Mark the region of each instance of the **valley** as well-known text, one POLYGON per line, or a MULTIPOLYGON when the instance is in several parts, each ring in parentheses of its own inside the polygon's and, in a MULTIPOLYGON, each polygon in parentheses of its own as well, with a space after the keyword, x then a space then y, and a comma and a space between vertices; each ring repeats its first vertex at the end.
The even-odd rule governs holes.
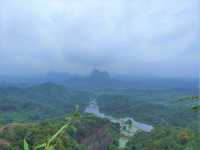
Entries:
POLYGON ((168 145, 165 141, 165 137, 175 142, 170 143, 170 147, 175 147, 179 150, 185 148, 193 147, 193 150, 198 150, 198 113, 191 111, 192 105, 190 102, 179 102, 179 99, 187 95, 195 95, 197 91, 181 89, 141 89, 129 88, 123 89, 119 88, 77 89, 69 88, 62 85, 51 83, 46 83, 25 87, 0 87, 0 126, 1 130, 0 135, 0 147, 6 147, 2 150, 22 150, 23 142, 25 137, 32 147, 33 146, 42 142, 47 138, 55 133, 66 122, 64 117, 72 113, 76 105, 79 105, 79 111, 83 117, 76 126, 78 130, 74 131, 69 129, 59 138, 62 142, 56 146, 61 150, 65 150, 65 147, 71 147, 72 150, 119 150, 117 149, 131 150, 135 148, 141 150, 145 150, 149 147, 156 147, 155 150, 161 150, 168 145), (151 138, 151 143, 159 141, 158 145, 152 145, 148 142, 151 138), (71 142, 69 144, 65 138, 71 142))
POLYGON ((0 0, 0 150, 200 150, 200 28, 200 0, 0 0))

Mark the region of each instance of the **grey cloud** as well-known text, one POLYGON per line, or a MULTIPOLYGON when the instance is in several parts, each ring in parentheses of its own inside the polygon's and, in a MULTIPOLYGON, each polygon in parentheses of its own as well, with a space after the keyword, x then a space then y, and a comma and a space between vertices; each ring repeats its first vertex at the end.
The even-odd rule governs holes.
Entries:
POLYGON ((32 0, 28 1, 22 0, 0 0, 0 71, 6 73, 44 73, 50 71, 62 71, 84 73, 94 68, 106 69, 113 73, 122 73, 137 74, 141 75, 146 74, 152 74, 156 76, 185 76, 187 77, 196 76, 200 69, 195 66, 199 64, 198 53, 200 47, 197 40, 200 36, 200 11, 200 4, 199 0, 167 0, 108 0, 32 0), (174 66, 181 69, 177 72, 174 66))

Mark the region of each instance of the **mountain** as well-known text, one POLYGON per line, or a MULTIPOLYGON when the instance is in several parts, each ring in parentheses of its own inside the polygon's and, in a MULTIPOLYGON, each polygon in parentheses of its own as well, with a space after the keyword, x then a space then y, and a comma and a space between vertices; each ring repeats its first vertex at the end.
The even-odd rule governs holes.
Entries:
POLYGON ((73 88, 91 88, 96 87, 94 88, 110 87, 112 82, 113 82, 108 72, 104 71, 94 70, 89 74, 84 76, 73 74, 72 74, 65 72, 64 73, 60 72, 50 72, 44 75, 29 77, 6 77, 0 76, 0 87, 3 86, 16 86, 20 87, 29 86, 40 84, 48 82, 64 85, 73 88))
POLYGON ((100 71, 95 69, 95 70, 92 71, 88 78, 89 78, 94 81, 107 81, 111 80, 109 73, 105 71, 100 71))
POLYGON ((13 86, 24 87, 31 86, 44 83, 49 82, 66 86, 70 88, 77 89, 91 89, 96 88, 94 89, 105 88, 127 88, 148 89, 172 89, 191 90, 189 89, 197 90, 198 88, 198 79, 182 79, 173 78, 169 79, 163 78, 146 78, 142 77, 126 76, 120 76, 114 75, 110 76, 109 72, 105 71, 101 71, 96 69, 92 71, 88 75, 84 75, 72 74, 65 72, 50 72, 44 75, 41 75, 29 77, 10 77, 0 76, 0 87, 3 86, 13 86))
POLYGON ((104 71, 94 70, 90 73, 90 75, 85 78, 85 84, 92 87, 107 87, 111 86, 111 85, 113 81, 110 76, 108 72, 104 71))
MULTIPOLYGON (((90 74, 89 74, 85 76, 73 75, 66 75, 66 76, 65 80, 59 80, 62 78, 57 78, 57 81, 56 78, 54 80, 50 80, 51 82, 58 83, 62 84, 69 87, 78 88, 100 88, 111 87, 114 82, 113 83, 113 79, 112 79, 107 71, 102 71, 94 69, 90 74)), ((62 79, 64 79, 63 77, 62 79)))

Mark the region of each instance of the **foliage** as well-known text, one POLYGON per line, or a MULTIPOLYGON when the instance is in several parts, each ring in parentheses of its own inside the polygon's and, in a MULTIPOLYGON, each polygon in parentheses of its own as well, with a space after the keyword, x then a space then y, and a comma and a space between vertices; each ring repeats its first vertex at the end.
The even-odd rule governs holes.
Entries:
POLYGON ((150 133, 145 133, 141 132, 139 133, 128 143, 127 150, 151 150, 149 149, 156 150, 198 150, 200 146, 200 142, 199 135, 198 131, 194 131, 190 129, 185 128, 165 127, 158 127, 150 133))
POLYGON ((68 88, 63 86, 54 84, 47 83, 45 84, 37 85, 30 87, 19 88, 15 87, 1 87, 0 90, 0 123, 25 122, 41 121, 48 118, 55 118, 59 116, 63 116, 67 113, 72 112, 75 105, 80 105, 80 111, 83 111, 87 104, 91 95, 91 93, 84 91, 68 89, 68 88))
MULTIPOLYGON (((60 150, 65 150, 67 146, 68 150, 98 150, 102 148, 98 143, 110 150, 116 150, 118 146, 119 131, 117 130, 117 126, 104 119, 97 118, 91 115, 85 114, 80 118, 80 122, 74 122, 70 125, 65 123, 70 123, 70 115, 67 120, 61 119, 63 115, 72 111, 73 106, 79 104, 82 113, 91 98, 96 98, 102 112, 117 117, 132 117, 137 121, 153 125, 156 129, 149 134, 140 132, 128 143, 128 149, 145 150, 150 148, 154 150, 196 150, 198 138, 197 134, 198 124, 198 114, 188 109, 192 109, 199 112, 199 106, 197 105, 199 97, 195 96, 189 97, 184 97, 181 101, 186 100, 190 103, 183 102, 181 103, 177 102, 177 99, 186 95, 194 95, 197 93, 193 90, 175 89, 102 89, 93 89, 89 91, 83 90, 75 90, 69 89, 63 86, 48 83, 46 84, 23 88, 9 87, 5 88, 5 87, 0 88, 0 128, 5 128, 4 123, 19 122, 23 124, 8 124, 4 132, 4 130, 0 132, 0 140, 3 139, 12 145, 12 150, 32 149, 40 145, 44 147, 48 145, 48 148, 60 150), (25 122, 35 122, 33 123, 23 123, 25 122), (163 127, 156 128, 160 125, 163 127), (44 119, 50 119, 45 121, 44 119), (97 144, 99 147, 95 147, 97 144)), ((6 147, 2 150, 10 150, 6 147)), ((44 150, 40 148, 39 150, 44 150)))
MULTIPOLYGON (((80 119, 80 114, 77 109, 72 115, 72 116, 67 117, 67 124, 63 125, 49 140, 46 140, 48 141, 44 143, 36 146, 32 149, 35 150, 37 150, 43 148, 45 150, 54 150, 55 145, 53 145, 53 142, 57 140, 58 136, 62 134, 65 129, 71 127, 69 126, 73 127, 72 124, 75 120, 76 121, 80 119)), ((29 146, 26 140, 24 138, 24 150, 30 150, 29 146)))
POLYGON ((160 90, 146 90, 126 89, 116 90, 112 89, 107 91, 99 92, 97 98, 96 98, 100 107, 100 110, 105 113, 111 115, 118 117, 127 117, 125 116, 133 117, 137 121, 153 125, 153 126, 164 125, 169 125, 183 127, 198 128, 198 114, 190 110, 193 105, 192 104, 184 103, 177 102, 177 99, 187 94, 192 94, 194 91, 175 90, 177 89, 165 90, 166 89, 160 90))
MULTIPOLYGON (((100 146, 109 147, 116 147, 118 138, 118 132, 116 129, 115 125, 111 123, 107 120, 97 118, 91 115, 82 114, 80 120, 81 121, 74 121, 71 125, 66 128, 62 127, 66 125, 66 118, 69 124, 69 117, 62 119, 56 119, 44 121, 40 123, 34 124, 12 124, 6 125, 0 133, 0 139, 3 139, 9 142, 12 148, 8 147, 0 150, 20 150, 24 149, 23 142, 24 137, 28 143, 30 150, 38 146, 48 142, 51 138, 52 140, 49 145, 52 146, 56 146, 53 148, 60 150, 75 150, 94 150, 92 149, 100 150, 100 146), (92 147, 98 146, 98 148, 94 148, 92 147), (54 134, 58 132, 60 134, 54 134)), ((38 150, 43 150, 42 148, 38 150)))
POLYGON ((179 99, 180 100, 200 100, 200 96, 186 96, 179 99))
POLYGON ((129 89, 131 88, 123 89, 119 89, 115 88, 109 89, 95 89, 87 91, 85 90, 73 90, 66 87, 54 84, 47 83, 45 84, 37 85, 30 87, 19 88, 13 87, 5 87, 0 88, 0 123, 23 122, 30 122, 41 121, 45 119, 54 118, 64 115, 73 111, 73 105, 80 105, 80 111, 82 112, 88 104, 89 100, 91 100, 91 97, 96 98, 100 107, 101 111, 110 115, 121 117, 129 116, 134 118, 137 121, 153 125, 164 125, 169 124, 174 126, 191 127, 193 128, 197 126, 197 122, 198 118, 197 114, 190 111, 191 107, 195 110, 199 110, 199 108, 196 104, 194 108, 192 104, 182 103, 178 103, 177 99, 186 95, 195 95, 196 91, 191 90, 177 89, 129 89))
POLYGON ((192 107, 192 110, 196 112, 200 112, 200 102, 199 104, 200 100, 200 96, 186 96, 178 100, 181 101, 185 101, 186 100, 194 103, 192 107))

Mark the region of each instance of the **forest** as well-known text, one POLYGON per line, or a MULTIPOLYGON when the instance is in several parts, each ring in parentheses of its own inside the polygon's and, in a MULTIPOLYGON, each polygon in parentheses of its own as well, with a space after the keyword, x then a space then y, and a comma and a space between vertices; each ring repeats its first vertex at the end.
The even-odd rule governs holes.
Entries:
POLYGON ((64 150, 64 149, 81 150, 111 150, 118 149, 119 130, 119 124, 111 123, 109 120, 96 117, 94 115, 85 113, 84 110, 92 99, 96 99, 101 112, 118 118, 125 117, 131 117, 137 121, 151 125, 155 128, 149 133, 141 131, 131 138, 127 144, 125 150, 147 150, 150 148, 156 150, 197 150, 199 146, 198 113, 192 109, 196 102, 190 100, 185 96, 192 95, 196 95, 195 91, 190 91, 181 89, 149 89, 151 90, 130 88, 123 89, 119 88, 82 89, 73 89, 62 85, 51 83, 42 84, 25 87, 12 87, 2 86, 0 89, 0 139, 0 145, 3 150, 19 150, 23 149, 23 141, 25 138, 32 147, 45 141, 67 122, 64 118, 73 112, 74 109, 78 104, 80 113, 82 117, 79 122, 74 124, 75 130, 69 128, 57 137, 55 144, 54 142, 55 149, 64 150), (187 100, 179 100, 183 98, 187 100))

